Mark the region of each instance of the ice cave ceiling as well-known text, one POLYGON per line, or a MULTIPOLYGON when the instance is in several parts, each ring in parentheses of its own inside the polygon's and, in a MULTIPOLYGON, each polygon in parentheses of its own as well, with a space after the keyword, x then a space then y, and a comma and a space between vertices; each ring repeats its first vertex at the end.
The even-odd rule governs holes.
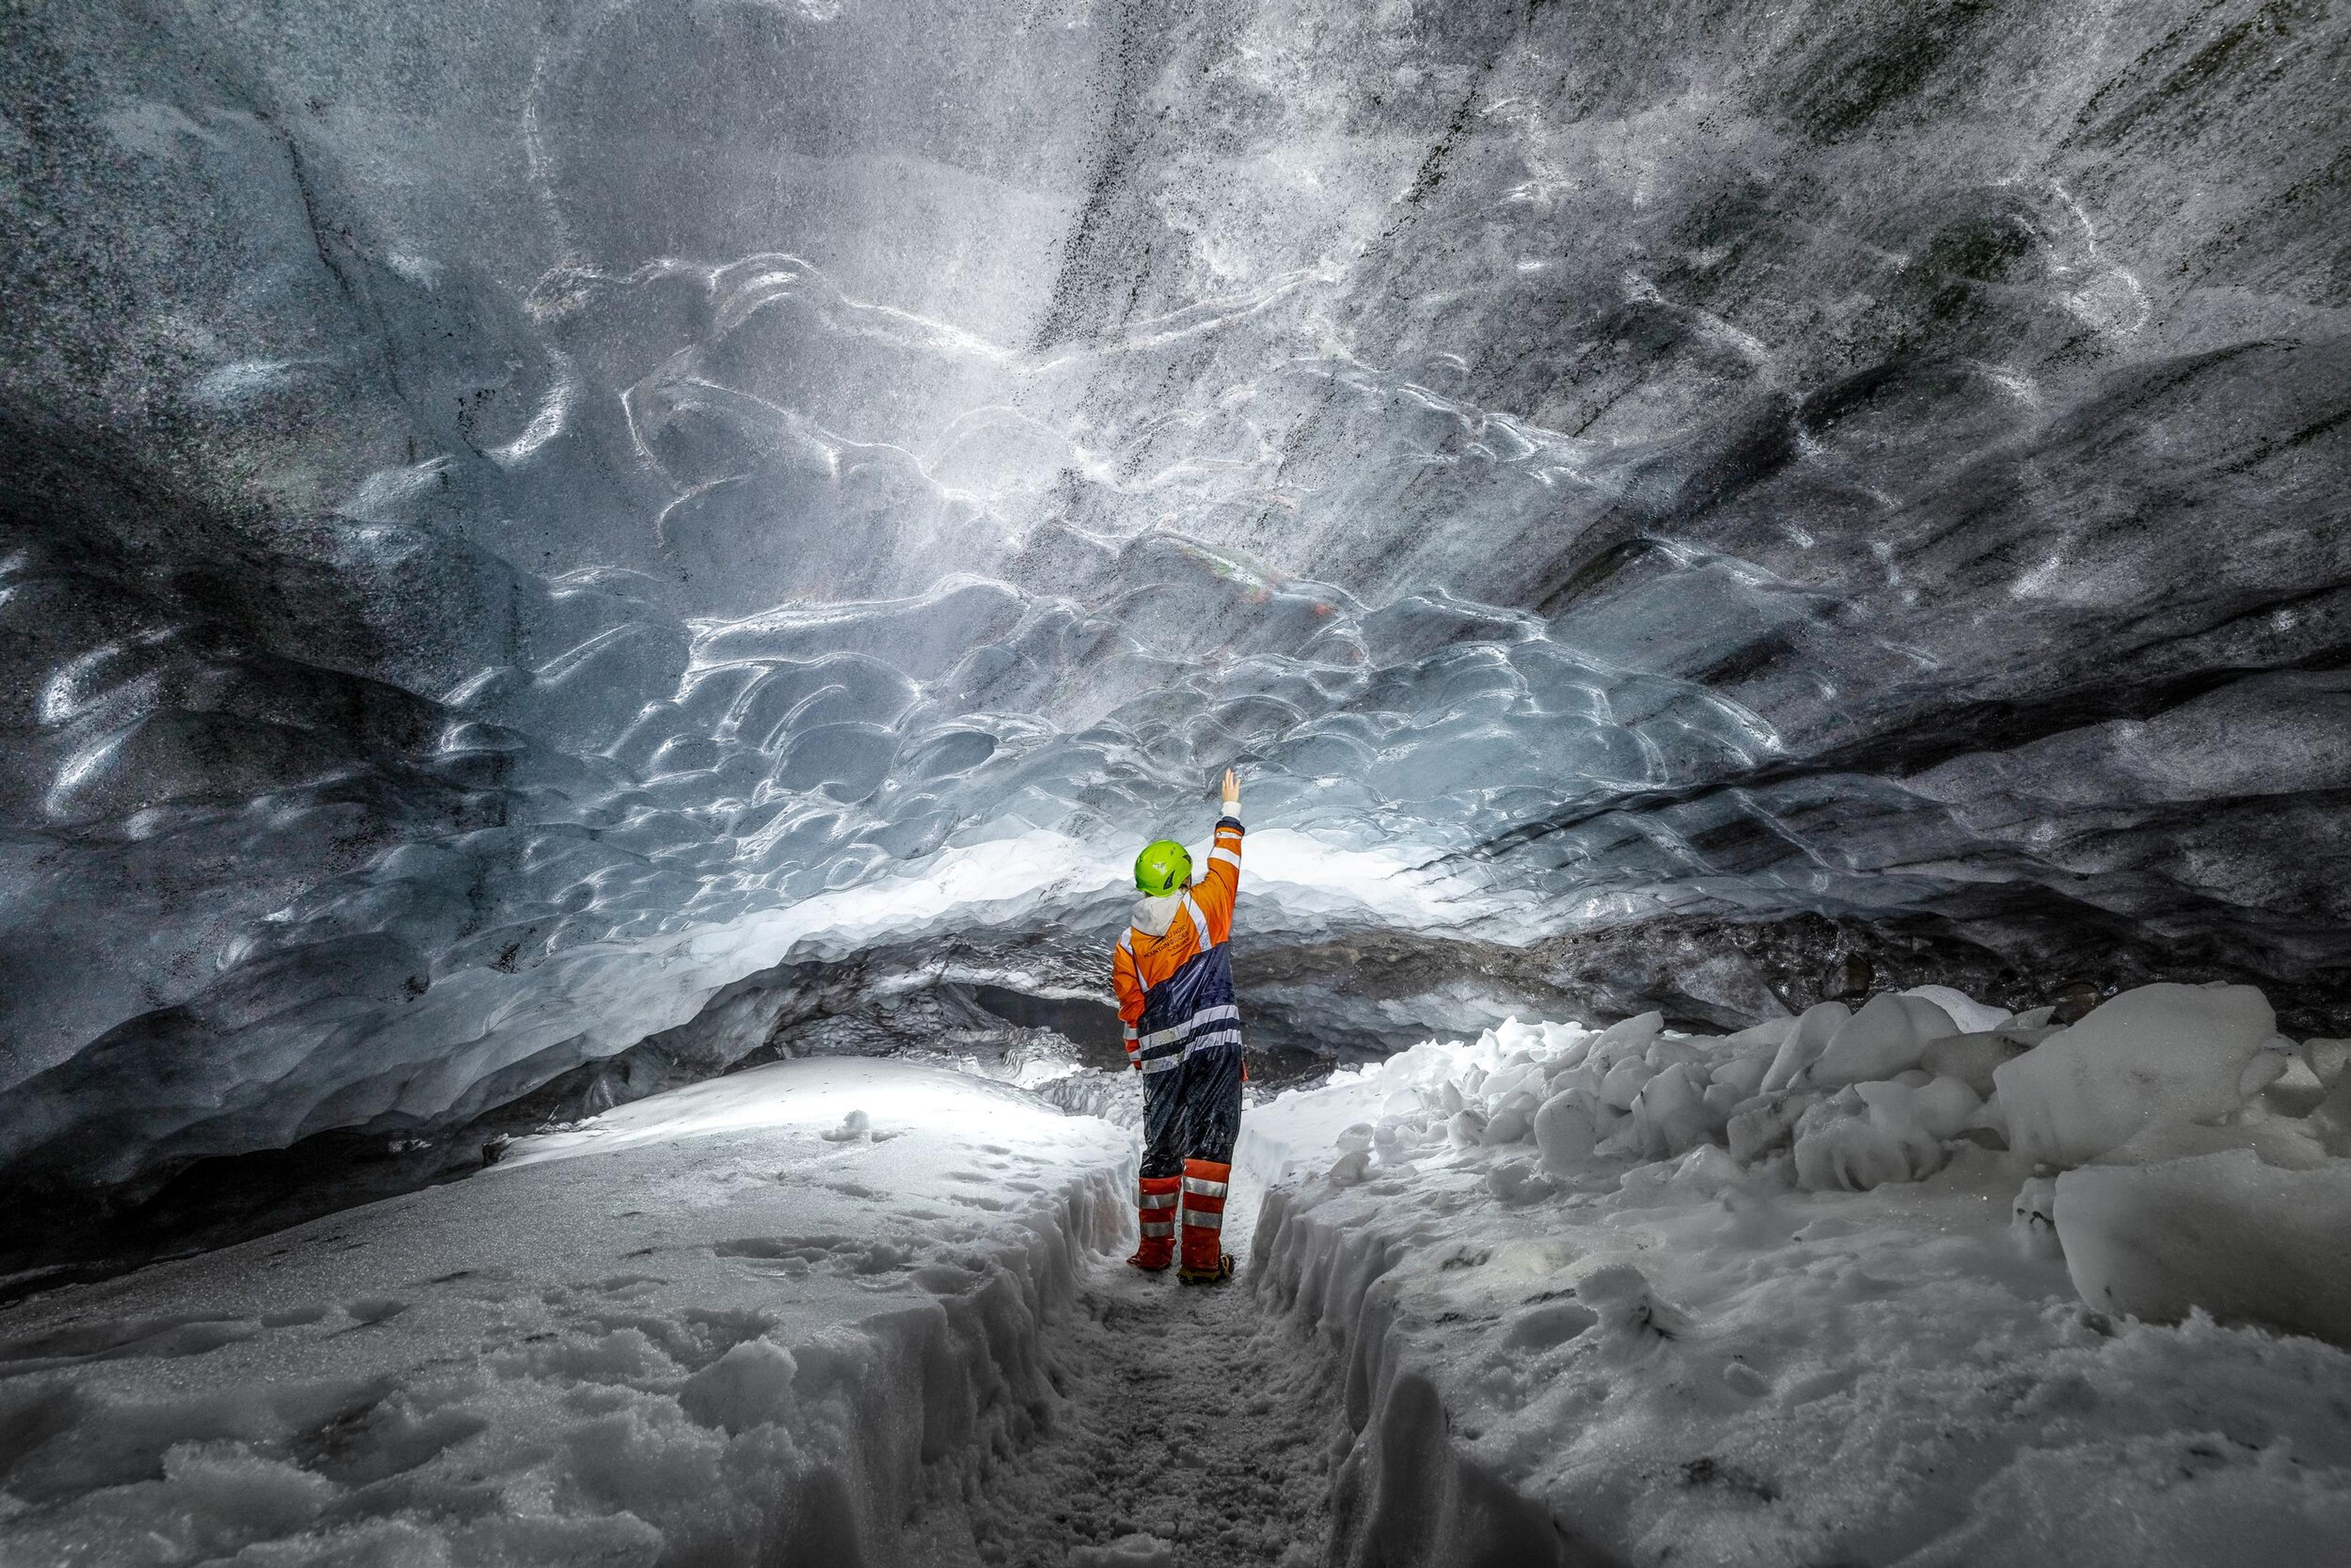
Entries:
POLYGON ((1142 836, 1205 831, 1216 769, 1247 772, 1254 894, 1243 965, 1269 1033, 1301 1049, 1379 1048, 1521 994, 1619 1010, 1644 998, 1725 1022, 1804 1000, 1826 954, 1871 944, 1992 993, 2152 975, 2256 977, 2303 1031, 2340 1033, 2351 946, 2351 26, 2327 5, 2046 0, 1646 2, 609 0, 600 5, 39 0, 10 9, 0 62, 0 1184, 30 1193, 132 1188, 197 1156, 464 1124, 658 1036, 717 1061, 828 1019, 850 1047, 938 1027, 976 995, 1005 1017, 1103 993, 1094 957, 1142 836))

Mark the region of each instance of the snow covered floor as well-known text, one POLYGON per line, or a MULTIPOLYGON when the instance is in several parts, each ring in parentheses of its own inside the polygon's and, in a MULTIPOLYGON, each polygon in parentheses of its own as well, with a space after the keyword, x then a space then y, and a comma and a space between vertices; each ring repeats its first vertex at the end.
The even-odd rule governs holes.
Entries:
POLYGON ((1041 1325, 1066 1310, 1093 1251, 1127 1242, 1130 1134, 975 1077, 886 1061, 831 1060, 767 1067, 627 1106, 580 1132, 529 1142, 482 1177, 353 1210, 241 1246, 21 1303, 0 1317, 0 1561, 18 1564, 537 1564, 759 1563, 769 1568, 842 1568, 901 1562, 900 1530, 926 1499, 959 1500, 988 1454, 1016 1452, 1057 1403, 1040 1349, 1041 1325))
MULTIPOLYGON (((1171 1275, 1144 1276, 1113 1258, 1097 1260, 1071 1312, 1050 1338, 1046 1353, 1060 1395, 1036 1446, 988 1473, 970 1499, 943 1502, 925 1522, 920 1549, 908 1552, 907 1568, 963 1568, 971 1563, 1086 1568, 1301 1568, 1324 1562, 1331 1470, 1346 1444, 1334 1363, 1282 1321, 1270 1321, 1241 1281, 1216 1290, 1182 1288, 1171 1275)), ((1228 1213, 1228 1245, 1245 1256, 1262 1185, 1237 1180, 1228 1213)))
MULTIPOLYGON (((1246 1113, 1228 1239, 1248 1272, 1213 1291, 1127 1270, 1133 1131, 967 1072, 857 1058, 785 1062, 632 1103, 570 1132, 526 1141, 488 1174, 0 1312, 0 1563, 33 1564, 756 1564, 763 1568, 1524 1568, 1717 1563, 1769 1568, 2253 1568, 2351 1562, 2351 1356, 2324 1343, 2189 1319, 2166 1328, 2088 1307, 2034 1207, 2058 1199, 2058 1230, 2102 1238, 2098 1210, 2065 1220, 2066 1186, 1979 1136, 1944 1137, 1886 1165, 1860 1139, 1878 1124, 1805 1113, 1790 1151, 1732 1158, 1694 1110, 1696 1083, 1748 1085, 1796 1046, 1662 1038, 1633 1019, 1603 1036, 1548 1024, 1414 1051, 1246 1113), (1606 1139, 1577 1129, 1589 1079, 1619 1102, 1606 1139), (1803 1191, 1800 1168, 1859 1180, 1869 1191, 1803 1191), (1684 1135, 1699 1142, 1663 1160, 1641 1140, 1684 1135), (1812 1137, 1842 1140, 1846 1165, 1807 1155, 1812 1137)), ((2019 1119, 2037 1073, 2084 1056, 2097 1031, 2021 1024, 2039 1043, 1972 1033, 1925 1053, 1941 1065, 1991 1052, 2019 1119)), ((2176 1159, 2172 1129, 2151 1164, 2080 1166, 2108 1186, 2253 1152, 2195 1153, 2224 1134, 2307 1162, 2303 1121, 2247 1103, 2176 1159)), ((1131 1081, 1049 1084, 1131 1121, 1131 1081)), ((1930 1082, 1856 1099, 1910 1117, 1950 1096, 1930 1082)), ((2314 1040, 2301 1057, 2335 1072, 2351 1049, 2314 1040)), ((1834 1034, 1816 1056, 1835 1068, 1865 1035, 1834 1034)), ((2282 1068, 2225 1072, 2256 1098, 2282 1068)), ((2317 1078, 2279 1103, 2306 1112, 2317 1078)))
POLYGON ((1258 1222, 1251 1282, 1264 1308, 1342 1354, 1346 1424, 1361 1434, 1335 1477, 1331 1562, 1398 1568, 1432 1564, 1900 1564, 1907 1568, 2250 1568, 2351 1563, 2351 1356, 2319 1341, 2219 1326, 2204 1316, 2158 1327, 2086 1308, 2042 1227, 2011 1228, 2030 1161, 1960 1142, 1935 1175, 1856 1192, 1798 1190, 1782 1156, 1744 1169, 1712 1143, 1670 1161, 1590 1150, 1546 1176, 1495 1086, 1590 1038, 1547 1025, 1471 1045, 1433 1045, 1250 1113, 1238 1158, 1258 1177, 1283 1176, 1258 1222))

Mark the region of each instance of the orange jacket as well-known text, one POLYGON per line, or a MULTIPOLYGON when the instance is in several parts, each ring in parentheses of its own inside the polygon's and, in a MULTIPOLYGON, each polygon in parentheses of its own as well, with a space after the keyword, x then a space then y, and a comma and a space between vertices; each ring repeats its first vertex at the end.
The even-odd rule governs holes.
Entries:
POLYGON ((1243 827, 1235 816, 1219 817, 1206 868, 1186 891, 1205 919, 1207 941, 1179 902, 1181 894, 1140 901, 1135 909, 1142 920, 1123 934, 1114 952, 1113 977, 1131 1057, 1134 1052, 1135 1027, 1144 1014, 1146 991, 1174 977, 1186 963, 1207 948, 1229 940, 1238 884, 1243 827), (1157 935, 1144 927, 1155 904, 1172 916, 1157 935))

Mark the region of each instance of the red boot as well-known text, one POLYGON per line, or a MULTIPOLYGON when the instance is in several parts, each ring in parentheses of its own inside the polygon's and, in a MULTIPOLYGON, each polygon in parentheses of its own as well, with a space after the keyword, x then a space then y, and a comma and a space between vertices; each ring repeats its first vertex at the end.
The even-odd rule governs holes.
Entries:
POLYGON ((1140 1177, 1138 1201, 1140 1242, 1136 1252, 1127 1260, 1131 1266, 1147 1271, 1164 1271, 1174 1260, 1176 1243, 1176 1212, 1181 1183, 1180 1177, 1140 1177))
POLYGON ((1229 1164, 1193 1159, 1186 1160, 1182 1183, 1182 1254, 1178 1278, 1186 1284, 1215 1283, 1231 1278, 1234 1260, 1221 1249, 1221 1234, 1230 1175, 1229 1164))

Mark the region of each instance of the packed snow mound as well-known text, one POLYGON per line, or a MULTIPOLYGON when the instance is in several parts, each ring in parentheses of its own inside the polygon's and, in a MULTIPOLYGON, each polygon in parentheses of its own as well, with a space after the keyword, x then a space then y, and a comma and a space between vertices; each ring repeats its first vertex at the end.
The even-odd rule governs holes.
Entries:
POLYGON ((1595 1032, 1552 1023, 1489 1030, 1473 1050, 1430 1041, 1360 1073, 1379 1116, 1330 1130, 1338 1155, 1327 1176, 1341 1186, 1374 1181, 1384 1166, 1409 1168, 1417 1148, 1530 1148, 1532 1157, 1504 1161, 1485 1174, 1486 1191, 1508 1207, 1539 1203, 1624 1161, 1623 1202, 1685 1202, 1750 1184, 1850 1193, 1924 1182, 1955 1161, 1996 1152, 2017 1184, 2012 1209, 2027 1249, 2065 1256, 2086 1301, 2166 1322, 2190 1311, 2351 1340, 2322 1296, 2351 1286, 2351 1251, 2331 1246, 2351 1222, 2340 1183, 2351 1177, 2351 1074, 2331 1040, 2299 1047, 2275 1035, 2268 1002, 2251 987, 2156 985, 2117 995, 2067 1029, 2008 1018, 1994 1030, 1958 1034, 1953 1017, 2002 1017, 1954 992, 1939 1003, 1884 992, 1855 1011, 1834 1002, 1728 1037, 1684 1036, 1646 1013, 1595 1032), (2095 1158, 2102 1166, 2147 1166, 2145 1176, 2072 1171, 2053 1184, 2048 1173, 2095 1158), (2201 1186, 2176 1227, 2164 1220, 2163 1194, 2201 1186), (2100 1196, 2068 1214, 2062 1197, 2069 1183, 2100 1196))
POLYGON ((0 1556, 13 1562, 355 1563, 890 1564, 899 1530, 925 1497, 975 1482, 998 1449, 1031 1433, 1053 1404, 1039 1336, 1092 1253, 1125 1243, 1132 1154, 1127 1134, 970 1076, 878 1061, 758 1068, 515 1150, 507 1169, 339 1215, 273 1238, 18 1304, 0 1317, 0 1556))
POLYGON ((2106 1002, 2070 1028, 1994 1070, 2013 1148, 2038 1161, 2060 1166, 2078 1166, 2116 1148, 2158 1124, 2223 1122, 2240 1109, 2246 1096, 2245 1075, 2275 1033, 2275 1016, 2259 990, 2245 987, 2192 987, 2161 984, 2139 988, 2106 1002))
POLYGON ((889 930, 1086 925, 1137 841, 1199 828, 1217 771, 1244 765, 1252 820, 1315 863, 1279 903, 1308 934, 1435 928, 1510 941, 1673 917, 1882 919, 1987 946, 2034 984, 2189 945, 2224 972, 2330 994, 2351 930, 2338 819, 2351 676, 2335 667, 2351 375, 2335 180, 2338 60, 2351 19, 2161 3, 1945 9, 1825 0, 1619 11, 1499 0, 1369 7, 959 0, 436 7, 356 0, 327 8, 35 6, 0 71, 9 294, 0 366, 0 1185, 144 1191, 185 1162, 342 1129, 429 1136, 670 1028, 806 940, 874 929, 831 898, 883 886, 935 897, 889 930), (948 893, 972 855, 1027 841, 1002 888, 948 893))
MULTIPOLYGON (((1343 1348, 1354 1437, 1334 1492, 1334 1557, 1430 1565, 1469 1558, 1516 1563, 1858 1562, 2032 1568, 2203 1568, 2333 1559, 2351 1521, 2351 1354, 2310 1334, 2351 1343, 2338 1304, 2351 1296, 2351 1159, 2328 1157, 2323 1082, 2304 1060, 2236 1103, 2239 1130, 2271 1125, 2319 1160, 2289 1171, 2244 1148, 2037 1176, 2032 1157, 2007 1149, 1970 1084, 1912 1068, 1811 1097, 1795 1123, 1760 1082, 1802 1024, 1791 1019, 1727 1038, 1683 1036, 1643 1017, 1604 1029, 1513 1022, 1469 1042, 1435 1042, 1250 1111, 1237 1163, 1277 1185, 1260 1218, 1249 1275, 1263 1301, 1343 1348), (1740 1141, 1722 1085, 1761 1101, 1777 1139, 1740 1141)), ((2159 1014, 2225 1052, 2250 1001, 2162 986, 2106 1004, 2144 1029, 2159 1014)), ((2019 1022, 2021 1061, 2066 1037, 2019 1022)), ((2339 1071, 2330 1041, 2312 1041, 2308 1055, 2339 1071)), ((2155 1035, 2147 1054, 2158 1073, 2172 1055, 2155 1035)))
POLYGON ((2156 1322, 2179 1322, 2199 1310, 2226 1321, 2248 1322, 2351 1344, 2351 1160, 2332 1159, 2312 1168, 2285 1169, 2265 1163, 2249 1147, 2141 1166, 2095 1166, 2064 1173, 2054 1184, 2053 1218, 2069 1270, 2084 1300, 2156 1322))

